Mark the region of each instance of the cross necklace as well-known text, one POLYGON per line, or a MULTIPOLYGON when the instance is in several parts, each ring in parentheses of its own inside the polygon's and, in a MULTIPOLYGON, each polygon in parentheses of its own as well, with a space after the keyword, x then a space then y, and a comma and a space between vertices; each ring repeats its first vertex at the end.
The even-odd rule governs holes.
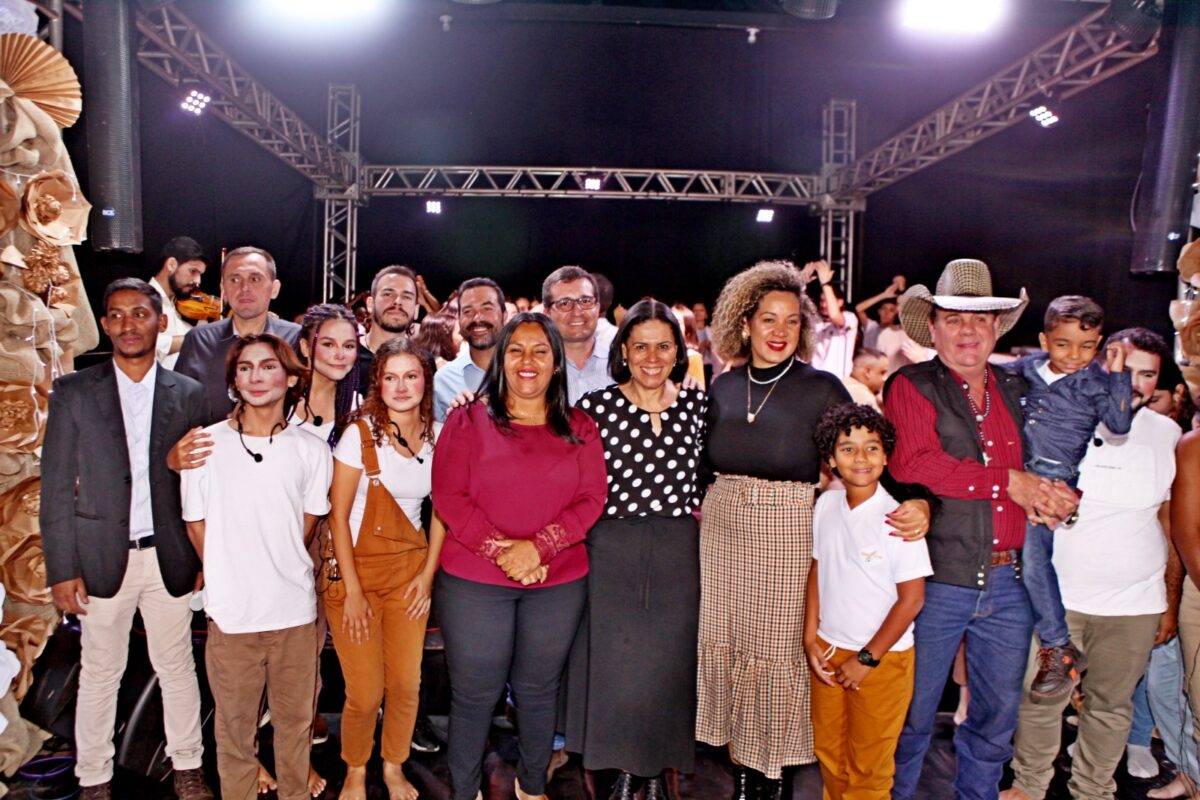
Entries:
POLYGON ((987 466, 991 459, 986 450, 986 443, 982 424, 989 414, 991 406, 991 398, 988 388, 988 372, 985 368, 983 385, 984 405, 982 413, 971 394, 969 384, 965 382, 961 385, 975 421, 977 435, 979 439, 981 448, 983 465, 987 466))

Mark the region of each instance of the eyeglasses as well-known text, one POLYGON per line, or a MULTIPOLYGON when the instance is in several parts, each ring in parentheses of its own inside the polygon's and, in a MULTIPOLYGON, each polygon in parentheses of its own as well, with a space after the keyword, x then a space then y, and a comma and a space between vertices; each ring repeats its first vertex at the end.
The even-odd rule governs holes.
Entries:
POLYGON ((589 310, 597 305, 597 297, 586 295, 577 298, 571 297, 564 297, 549 303, 550 307, 562 313, 568 313, 577 307, 581 310, 589 310))

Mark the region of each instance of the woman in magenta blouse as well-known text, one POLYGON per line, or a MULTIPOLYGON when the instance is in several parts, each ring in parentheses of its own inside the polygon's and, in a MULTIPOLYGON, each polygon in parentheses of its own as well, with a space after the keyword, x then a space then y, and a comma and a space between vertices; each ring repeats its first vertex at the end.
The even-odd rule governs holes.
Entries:
POLYGON ((547 765, 552 751, 560 677, 585 604, 588 561, 582 541, 601 513, 607 490, 602 446, 592 418, 568 405, 563 344, 558 331, 545 315, 524 313, 514 316, 503 329, 477 401, 450 413, 442 430, 433 466, 433 502, 448 529, 435 589, 452 689, 448 755, 455 800, 479 797, 482 761, 494 707, 510 683, 520 735, 516 793, 521 800, 544 797, 547 765))

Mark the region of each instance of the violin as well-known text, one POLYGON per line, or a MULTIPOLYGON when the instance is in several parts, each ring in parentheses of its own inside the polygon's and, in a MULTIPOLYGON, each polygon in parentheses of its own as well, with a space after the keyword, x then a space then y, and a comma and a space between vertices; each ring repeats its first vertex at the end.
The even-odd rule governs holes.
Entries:
POLYGON ((181 317, 196 322, 212 322, 222 320, 222 302, 219 297, 196 291, 191 297, 177 299, 175 306, 181 317))

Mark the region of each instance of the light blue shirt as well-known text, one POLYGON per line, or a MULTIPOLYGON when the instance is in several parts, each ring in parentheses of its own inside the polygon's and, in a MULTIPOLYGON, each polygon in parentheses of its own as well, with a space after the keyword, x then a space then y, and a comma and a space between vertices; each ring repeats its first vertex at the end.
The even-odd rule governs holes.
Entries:
POLYGON ((467 349, 436 372, 434 379, 434 414, 436 422, 444 422, 448 413, 450 404, 457 395, 464 390, 477 391, 485 375, 485 370, 475 365, 471 357, 471 351, 467 349))
POLYGON ((568 357, 566 361, 568 397, 569 402, 573 407, 582 396, 592 391, 612 385, 613 381, 608 368, 609 351, 612 340, 603 340, 597 336, 592 354, 585 362, 581 369, 568 357))
POLYGON ((155 384, 158 365, 154 364, 140 382, 135 382, 118 367, 114 368, 125 431, 130 468, 131 488, 129 524, 129 535, 131 540, 154 534, 154 523, 151 502, 150 479, 150 437, 155 384))

